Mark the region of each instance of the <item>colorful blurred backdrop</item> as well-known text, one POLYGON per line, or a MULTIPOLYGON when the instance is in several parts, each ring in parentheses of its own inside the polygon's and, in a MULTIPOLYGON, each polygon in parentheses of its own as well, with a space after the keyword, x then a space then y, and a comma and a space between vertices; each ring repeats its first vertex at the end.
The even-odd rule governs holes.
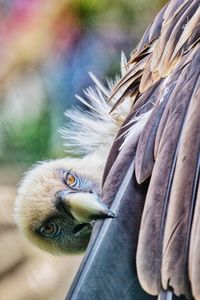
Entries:
POLYGON ((0 0, 0 6, 0 245, 0 299, 13 300, 38 300, 63 299, 80 261, 80 257, 72 258, 55 258, 36 250, 33 246, 28 244, 19 234, 13 220, 13 203, 16 191, 16 184, 23 173, 33 163, 39 160, 64 156, 64 150, 57 129, 65 124, 64 111, 72 106, 78 104, 74 94, 83 94, 83 89, 93 84, 87 72, 91 71, 104 83, 106 77, 113 77, 119 73, 121 51, 123 50, 128 57, 147 26, 153 19, 156 14, 167 0, 120 0, 116 1, 106 0, 18 0, 0 0))

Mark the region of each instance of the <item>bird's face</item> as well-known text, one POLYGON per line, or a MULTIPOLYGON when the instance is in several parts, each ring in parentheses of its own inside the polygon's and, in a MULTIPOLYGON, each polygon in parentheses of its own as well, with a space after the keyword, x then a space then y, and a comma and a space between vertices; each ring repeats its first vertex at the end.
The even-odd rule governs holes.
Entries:
POLYGON ((92 228, 92 220, 100 218, 112 217, 113 215, 109 209, 100 201, 99 190, 99 186, 97 180, 91 179, 88 175, 84 176, 84 171, 76 172, 76 161, 68 160, 57 160, 43 163, 37 166, 27 173, 19 188, 15 206, 15 214, 18 225, 28 239, 45 251, 55 254, 68 254, 81 253, 86 249, 90 236, 92 228))

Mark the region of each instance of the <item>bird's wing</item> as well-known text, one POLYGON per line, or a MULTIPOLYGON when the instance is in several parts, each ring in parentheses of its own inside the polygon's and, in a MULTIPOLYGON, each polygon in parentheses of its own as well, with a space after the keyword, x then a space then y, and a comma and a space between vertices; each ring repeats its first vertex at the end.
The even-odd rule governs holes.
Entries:
MULTIPOLYGON (((133 106, 127 119, 122 128, 118 139, 113 145, 104 174, 104 182, 108 181, 114 165, 123 164, 119 157, 120 149, 128 152, 135 142, 134 137, 134 118, 150 113, 138 139, 136 154, 132 157, 135 161, 135 177, 139 186, 149 180, 149 184, 142 216, 137 253, 137 269, 140 282, 145 290, 154 295, 159 294, 162 288, 166 289, 170 288, 178 295, 182 294, 190 298, 200 299, 200 240, 198 232, 200 231, 200 189, 199 185, 200 167, 200 132, 199 128, 200 112, 200 1, 186 0, 172 1, 167 4, 146 32, 142 40, 130 59, 128 72, 115 87, 113 94, 116 100, 113 110, 121 104, 126 96, 132 96, 133 106)), ((104 184, 104 196, 106 187, 104 184)))

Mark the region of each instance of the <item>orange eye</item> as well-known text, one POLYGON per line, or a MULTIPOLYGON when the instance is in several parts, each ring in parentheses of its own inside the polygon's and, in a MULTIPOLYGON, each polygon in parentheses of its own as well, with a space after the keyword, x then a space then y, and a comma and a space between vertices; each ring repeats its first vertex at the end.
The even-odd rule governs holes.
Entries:
POLYGON ((66 182, 68 186, 70 186, 74 185, 74 184, 76 180, 75 176, 74 176, 71 174, 67 174, 66 178, 66 182))

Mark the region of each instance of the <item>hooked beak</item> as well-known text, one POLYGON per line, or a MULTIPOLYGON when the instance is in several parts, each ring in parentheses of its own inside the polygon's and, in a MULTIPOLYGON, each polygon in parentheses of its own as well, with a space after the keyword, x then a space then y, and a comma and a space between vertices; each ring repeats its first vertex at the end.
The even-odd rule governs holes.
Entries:
POLYGON ((100 199, 100 198, 97 194, 93 193, 85 192, 69 192, 65 190, 58 192, 55 197, 55 204, 56 208, 60 211, 63 211, 75 219, 80 222, 84 222, 88 223, 94 220, 101 219, 110 218, 114 218, 115 214, 108 208, 106 206, 100 199))

